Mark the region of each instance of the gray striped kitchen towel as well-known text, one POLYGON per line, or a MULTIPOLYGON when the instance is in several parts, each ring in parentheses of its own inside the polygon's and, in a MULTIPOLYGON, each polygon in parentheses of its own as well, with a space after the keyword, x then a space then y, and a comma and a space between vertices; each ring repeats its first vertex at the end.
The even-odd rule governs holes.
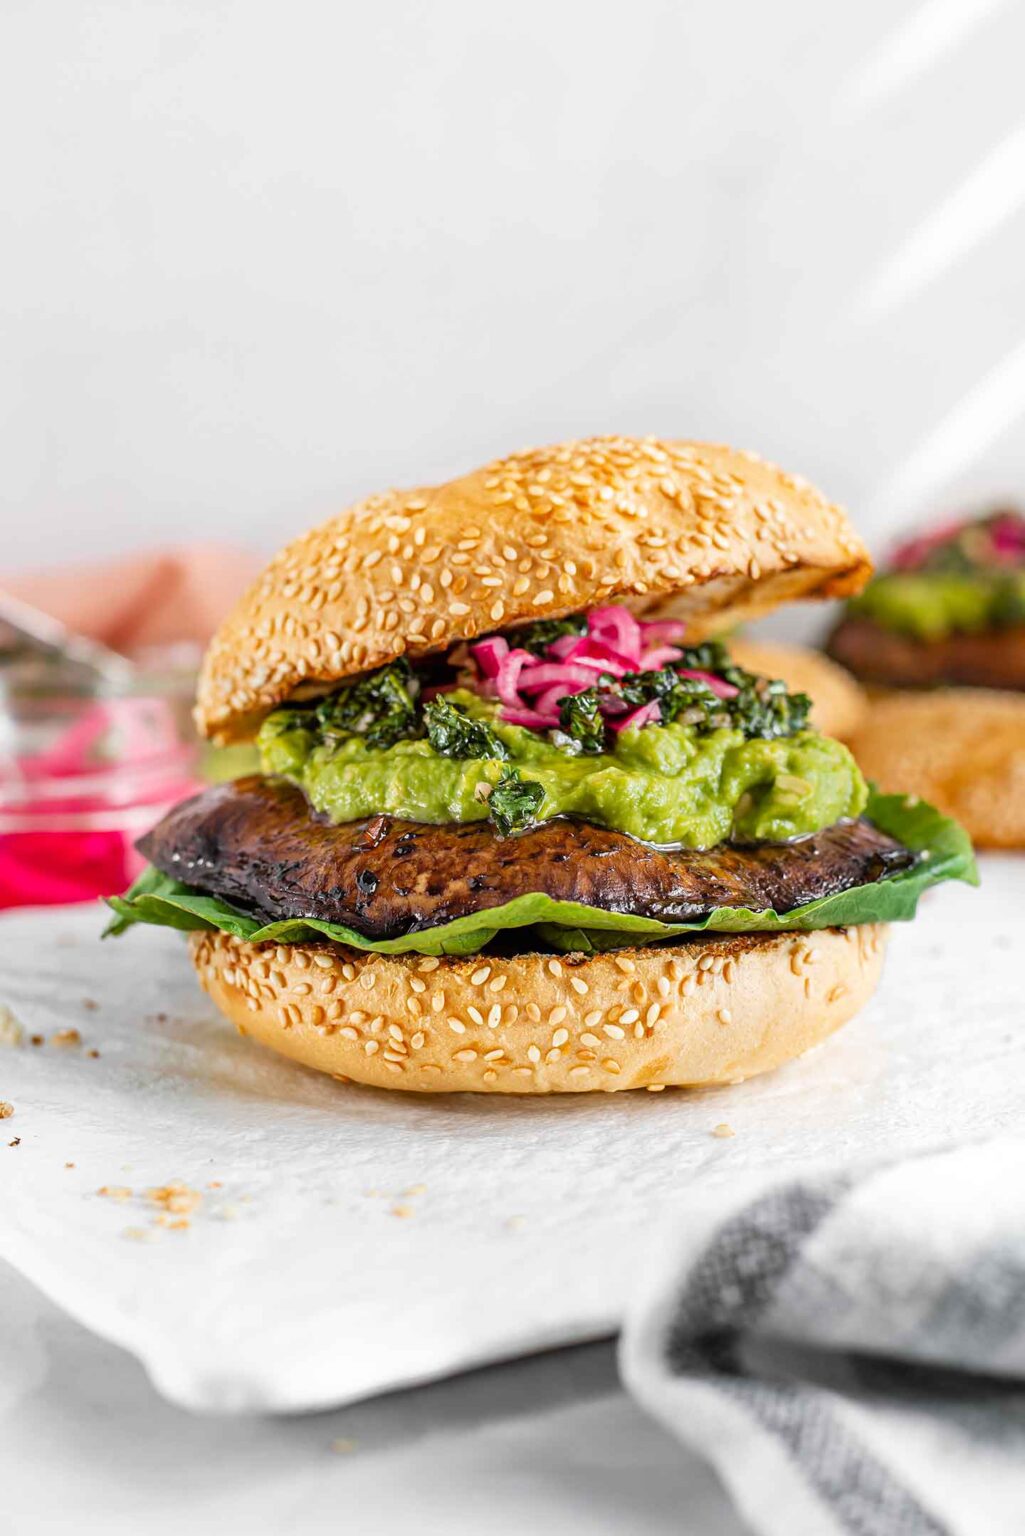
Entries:
POLYGON ((1025 1141, 1006 1139, 935 1152, 857 1171, 754 1181, 737 1190, 703 1193, 662 1247, 627 1322, 621 1346, 624 1379, 635 1395, 674 1435, 713 1464, 753 1531, 762 1536, 1025 1536, 1025 1141))

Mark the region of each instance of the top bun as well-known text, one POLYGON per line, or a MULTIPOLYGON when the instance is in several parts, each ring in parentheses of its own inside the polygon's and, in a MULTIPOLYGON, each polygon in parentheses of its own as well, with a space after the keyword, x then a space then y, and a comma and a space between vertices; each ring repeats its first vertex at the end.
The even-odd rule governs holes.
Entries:
POLYGON ((694 635, 769 611, 782 601, 805 597, 843 597, 860 590, 872 572, 867 552, 842 513, 811 486, 750 454, 699 443, 604 436, 516 454, 439 487, 386 492, 354 505, 286 546, 231 613, 211 642, 200 677, 196 717, 201 732, 223 742, 250 736, 268 711, 291 696, 312 694, 406 654, 413 658, 492 631, 624 600, 638 612, 670 612, 686 619, 694 635))

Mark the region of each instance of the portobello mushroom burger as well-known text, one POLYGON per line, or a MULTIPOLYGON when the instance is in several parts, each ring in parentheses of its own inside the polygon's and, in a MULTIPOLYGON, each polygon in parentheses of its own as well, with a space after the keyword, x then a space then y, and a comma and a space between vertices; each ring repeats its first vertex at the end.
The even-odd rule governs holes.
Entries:
POLYGON ((606 437, 517 454, 440 487, 382 494, 347 510, 285 548, 225 622, 206 655, 195 713, 201 732, 222 744, 256 738, 262 772, 209 789, 172 810, 138 845, 150 864, 126 896, 111 899, 116 934, 141 921, 185 929, 202 986, 242 1033, 340 1079, 414 1091, 573 1092, 740 1081, 803 1052, 852 1016, 876 987, 888 921, 912 918, 922 890, 946 878, 975 879, 970 844, 960 828, 917 799, 872 792, 847 747, 816 730, 807 696, 737 664, 715 634, 790 599, 854 595, 870 576, 869 558, 843 514, 808 485, 747 454, 716 445, 606 437))
POLYGON ((874 691, 872 706, 847 736, 863 770, 882 785, 915 790, 961 820, 978 846, 1025 848, 1025 516, 1012 509, 999 509, 973 519, 951 523, 911 539, 895 551, 890 566, 853 599, 826 644, 830 655, 874 691))

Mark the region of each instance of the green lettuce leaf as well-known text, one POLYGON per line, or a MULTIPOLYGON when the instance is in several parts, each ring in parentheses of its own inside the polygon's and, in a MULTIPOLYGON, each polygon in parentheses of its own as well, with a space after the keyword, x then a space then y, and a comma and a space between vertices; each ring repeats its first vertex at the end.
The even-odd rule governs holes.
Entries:
POLYGON ((361 950, 387 954, 465 955, 475 953, 502 931, 530 929, 529 939, 539 948, 590 952, 630 944, 656 942, 703 930, 780 932, 910 920, 925 889, 947 878, 979 883, 970 840, 961 826, 914 797, 873 793, 866 814, 877 825, 920 856, 913 867, 877 882, 860 885, 811 902, 786 914, 721 907, 699 922, 673 924, 555 900, 543 894, 525 894, 505 904, 424 931, 384 940, 371 940, 342 925, 305 918, 264 922, 216 897, 203 894, 148 867, 125 895, 108 899, 116 915, 105 932, 116 936, 140 921, 185 930, 215 928, 251 942, 305 943, 324 938, 361 950))

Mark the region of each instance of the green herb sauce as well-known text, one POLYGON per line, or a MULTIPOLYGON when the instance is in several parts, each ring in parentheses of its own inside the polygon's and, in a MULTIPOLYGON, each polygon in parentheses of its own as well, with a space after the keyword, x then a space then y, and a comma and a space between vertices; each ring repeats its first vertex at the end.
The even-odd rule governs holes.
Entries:
POLYGON ((324 741, 308 713, 285 708, 270 715, 259 732, 262 771, 295 781, 315 808, 339 824, 380 813, 433 824, 487 820, 489 793, 515 769, 522 783, 536 783, 544 793, 534 817, 578 816, 652 843, 707 849, 725 840, 778 841, 809 833, 861 813, 867 803, 867 786, 847 748, 810 730, 774 739, 746 739, 739 729, 722 728, 700 736, 692 727, 676 723, 623 731, 610 752, 574 755, 535 732, 501 722, 492 704, 461 690, 444 696, 474 719, 486 721, 509 755, 505 758, 457 758, 438 753, 427 739, 400 740, 385 748, 370 747, 363 736, 324 741))

